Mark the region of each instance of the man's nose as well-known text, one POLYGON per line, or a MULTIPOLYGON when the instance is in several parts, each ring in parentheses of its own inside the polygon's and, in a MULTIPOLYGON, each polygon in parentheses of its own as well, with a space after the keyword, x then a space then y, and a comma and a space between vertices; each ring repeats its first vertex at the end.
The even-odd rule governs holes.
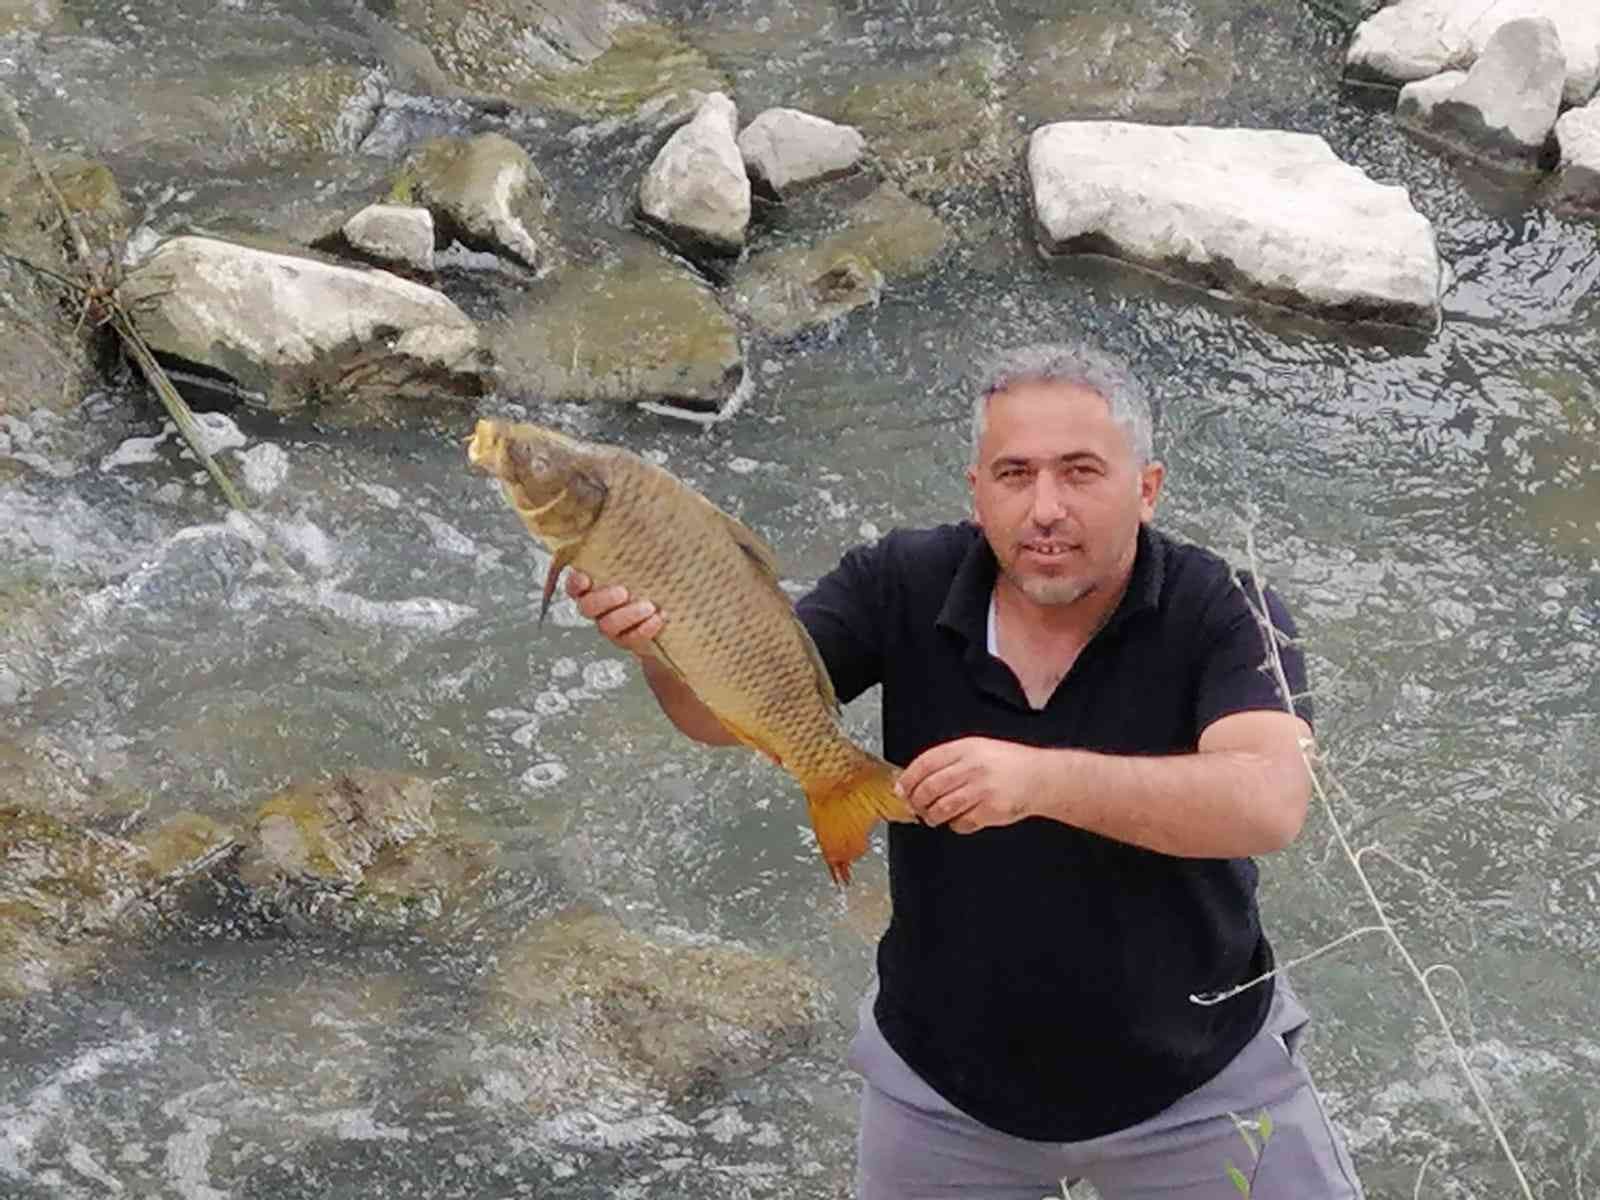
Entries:
POLYGON ((1043 526, 1050 526, 1063 518, 1067 511, 1061 485, 1047 472, 1041 471, 1036 477, 1033 494, 1032 517, 1036 524, 1043 526))

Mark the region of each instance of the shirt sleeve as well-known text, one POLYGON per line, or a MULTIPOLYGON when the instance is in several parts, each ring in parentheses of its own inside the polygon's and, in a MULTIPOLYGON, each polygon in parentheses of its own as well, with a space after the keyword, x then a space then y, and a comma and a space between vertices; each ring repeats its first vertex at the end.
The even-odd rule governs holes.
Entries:
POLYGON ((884 605, 881 593, 885 578, 880 566, 885 550, 882 543, 854 548, 796 604, 796 613, 817 646, 841 703, 847 703, 883 679, 884 605))
POLYGON ((1278 596, 1269 587, 1265 592, 1267 626, 1261 612, 1261 598, 1250 575, 1241 572, 1237 585, 1230 579, 1208 609, 1198 642, 1200 657, 1196 711, 1197 733, 1222 717, 1241 711, 1272 709, 1282 711, 1289 707, 1309 724, 1313 717, 1304 656, 1294 621, 1278 596), (1290 694, 1287 705, 1269 651, 1269 635, 1275 641, 1290 694))

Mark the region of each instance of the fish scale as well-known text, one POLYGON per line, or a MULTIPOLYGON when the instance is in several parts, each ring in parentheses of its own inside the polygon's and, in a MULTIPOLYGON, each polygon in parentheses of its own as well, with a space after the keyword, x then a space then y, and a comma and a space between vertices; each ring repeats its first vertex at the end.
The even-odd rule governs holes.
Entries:
POLYGON ((812 824, 830 873, 837 882, 848 882, 851 863, 866 850, 868 832, 878 819, 911 820, 909 806, 893 791, 895 768, 855 744, 841 727, 836 698, 819 655, 780 585, 773 553, 751 531, 667 471, 621 448, 587 444, 535 425, 481 420, 468 449, 470 461, 496 475, 511 506, 554 556, 545 587, 546 605, 563 567, 579 568, 599 586, 622 584, 632 597, 651 600, 666 619, 652 649, 738 739, 763 753, 795 777, 806 792, 812 824))

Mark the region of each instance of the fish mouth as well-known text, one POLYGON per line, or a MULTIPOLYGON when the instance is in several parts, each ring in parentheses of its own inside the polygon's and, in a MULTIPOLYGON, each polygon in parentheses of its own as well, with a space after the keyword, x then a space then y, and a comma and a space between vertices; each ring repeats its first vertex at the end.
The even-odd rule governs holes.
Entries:
POLYGON ((494 439, 494 427, 488 420, 480 419, 477 423, 473 434, 467 446, 467 455, 470 463, 476 466, 486 466, 492 455, 491 447, 494 439))

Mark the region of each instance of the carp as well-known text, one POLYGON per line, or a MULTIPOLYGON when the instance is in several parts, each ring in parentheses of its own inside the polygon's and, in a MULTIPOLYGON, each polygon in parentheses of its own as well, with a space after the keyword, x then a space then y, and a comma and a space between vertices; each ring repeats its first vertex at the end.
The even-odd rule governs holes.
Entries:
POLYGON ((853 743, 841 727, 838 702, 825 665, 780 583, 776 555, 755 533, 667 471, 621 448, 582 442, 541 426, 483 418, 468 445, 469 460, 498 479, 508 503, 553 556, 543 588, 542 621, 565 567, 580 569, 599 585, 620 584, 669 615, 650 651, 685 683, 736 739, 762 753, 793 776, 805 791, 811 823, 828 871, 836 884, 849 882, 851 864, 866 851, 868 834, 877 820, 910 821, 915 816, 894 789, 896 768, 853 743))

